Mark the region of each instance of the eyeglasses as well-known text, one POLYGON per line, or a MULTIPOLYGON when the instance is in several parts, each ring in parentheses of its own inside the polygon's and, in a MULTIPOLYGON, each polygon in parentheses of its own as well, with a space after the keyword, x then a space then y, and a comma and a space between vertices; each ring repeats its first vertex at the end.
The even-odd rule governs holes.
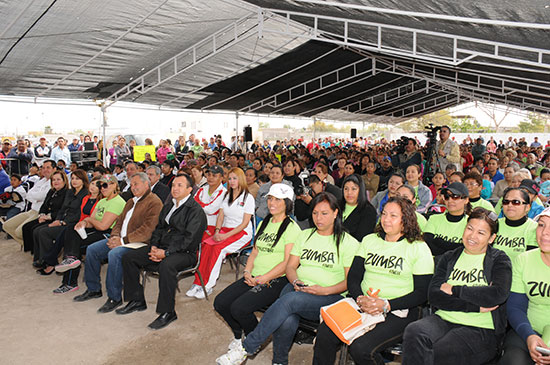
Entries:
POLYGON ((443 195, 445 200, 450 200, 448 199, 457 200, 464 198, 460 195, 456 194, 445 194, 443 195))
POLYGON ((467 187, 475 187, 480 185, 477 183, 465 183, 464 185, 467 187))
POLYGON ((502 203, 503 205, 507 205, 511 204, 515 206, 524 205, 528 205, 529 203, 519 200, 515 199, 511 200, 505 199, 503 199, 502 203))

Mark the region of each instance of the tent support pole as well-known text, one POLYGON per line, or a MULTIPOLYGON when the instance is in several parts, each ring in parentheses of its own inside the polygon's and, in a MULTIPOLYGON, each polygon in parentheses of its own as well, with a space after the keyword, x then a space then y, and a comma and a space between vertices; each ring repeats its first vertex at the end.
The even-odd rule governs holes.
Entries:
POLYGON ((102 154, 103 160, 103 164, 106 168, 107 166, 107 142, 106 138, 107 116, 107 105, 103 101, 100 105, 101 110, 102 114, 102 127, 103 149, 102 154))

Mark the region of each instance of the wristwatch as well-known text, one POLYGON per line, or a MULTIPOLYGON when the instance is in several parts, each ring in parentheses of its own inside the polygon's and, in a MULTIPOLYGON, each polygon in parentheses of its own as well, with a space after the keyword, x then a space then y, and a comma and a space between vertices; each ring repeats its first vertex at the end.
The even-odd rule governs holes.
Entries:
POLYGON ((167 249, 164 251, 165 257, 168 257, 170 255, 170 251, 167 249))

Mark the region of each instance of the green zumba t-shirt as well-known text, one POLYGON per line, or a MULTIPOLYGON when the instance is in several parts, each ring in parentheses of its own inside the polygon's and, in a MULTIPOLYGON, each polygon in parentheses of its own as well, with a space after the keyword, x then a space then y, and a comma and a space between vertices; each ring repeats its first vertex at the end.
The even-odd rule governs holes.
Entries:
POLYGON ((537 247, 536 234, 537 223, 531 219, 528 218, 521 226, 513 227, 506 224, 506 218, 499 218, 499 229, 497 233, 495 241, 493 243, 493 247, 501 250, 505 252, 513 262, 516 257, 531 247, 537 247))
POLYGON ((529 301, 527 312, 527 316, 533 329, 541 335, 545 326, 550 324, 550 267, 545 264, 542 260, 540 249, 537 248, 523 253, 517 256, 512 266, 513 275, 512 282, 511 291, 520 294, 524 294, 528 297, 529 301))
POLYGON ((345 221, 348 217, 355 209, 357 206, 358 205, 352 206, 346 203, 343 213, 342 220, 345 221))
POLYGON ((285 246, 288 244, 292 244, 296 243, 298 237, 301 232, 301 230, 297 223, 291 221, 275 246, 273 247, 279 228, 283 222, 275 223, 269 222, 262 233, 255 238, 255 243, 258 253, 254 261, 254 265, 251 274, 253 276, 263 275, 270 271, 280 263, 284 261, 285 246))
POLYGON ((472 207, 472 210, 476 208, 477 207, 481 207, 486 209, 492 212, 495 212, 495 208, 493 206, 489 201, 485 200, 482 198, 475 202, 470 202, 472 207))
MULTIPOLYGON (((488 286, 483 268, 483 262, 486 254, 477 255, 473 255, 462 252, 451 273, 447 283, 454 286, 488 286)), ((481 328, 490 329, 494 329, 494 325, 491 313, 469 312, 437 310, 435 314, 447 321, 452 323, 481 328)))
MULTIPOLYGON (((118 216, 122 213, 126 202, 119 194, 109 200, 106 198, 101 199, 97 204, 95 208, 96 213, 94 218, 100 222, 103 218, 103 217, 106 212, 110 212, 118 216)), ((112 229, 116 224, 116 219, 110 227, 112 229)))
POLYGON ((416 212, 417 222, 421 231, 424 232, 425 229, 427 224, 427 219, 421 214, 417 212, 416 212))
POLYGON ((361 285, 363 293, 367 293, 370 287, 374 290, 380 289, 379 297, 391 300, 403 296, 412 292, 414 288, 413 275, 426 275, 433 274, 434 270, 434 264, 430 249, 425 242, 417 241, 410 243, 404 239, 397 242, 387 242, 375 233, 364 236, 356 255, 364 258, 365 273, 361 285))
POLYGON ((467 222, 467 218, 466 214, 459 222, 451 222, 447 220, 446 214, 436 214, 431 216, 428 220, 424 230, 425 233, 432 233, 434 236, 434 238, 440 238, 446 241, 456 243, 458 248, 458 245, 462 245, 462 238, 467 222))
POLYGON ((332 286, 338 284, 346 279, 344 267, 350 268, 359 244, 356 239, 346 233, 342 237, 339 248, 337 252, 335 240, 333 235, 327 236, 320 235, 316 232, 311 234, 313 228, 301 232, 290 254, 300 258, 300 265, 297 270, 297 275, 300 280, 308 285, 318 285, 324 287, 332 286))

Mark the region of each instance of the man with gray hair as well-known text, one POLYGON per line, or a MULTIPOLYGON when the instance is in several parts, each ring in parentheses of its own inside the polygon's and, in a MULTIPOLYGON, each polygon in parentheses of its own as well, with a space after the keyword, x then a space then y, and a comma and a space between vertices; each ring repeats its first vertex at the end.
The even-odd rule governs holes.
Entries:
POLYGON ((81 302, 102 296, 100 274, 102 261, 108 258, 108 265, 106 283, 108 298, 104 305, 98 309, 98 313, 107 313, 112 311, 122 304, 122 256, 129 250, 147 245, 156 226, 160 212, 163 206, 161 201, 150 189, 150 182, 146 173, 138 172, 133 175, 130 181, 130 187, 134 197, 128 200, 115 226, 112 230, 110 238, 99 241, 87 246, 85 268, 85 281, 88 289, 81 295, 75 297, 74 301, 81 302))
POLYGON ((165 203, 170 193, 170 188, 166 185, 160 182, 161 174, 161 169, 157 166, 152 165, 146 169, 146 173, 149 178, 151 186, 151 191, 158 196, 163 203, 165 203))

